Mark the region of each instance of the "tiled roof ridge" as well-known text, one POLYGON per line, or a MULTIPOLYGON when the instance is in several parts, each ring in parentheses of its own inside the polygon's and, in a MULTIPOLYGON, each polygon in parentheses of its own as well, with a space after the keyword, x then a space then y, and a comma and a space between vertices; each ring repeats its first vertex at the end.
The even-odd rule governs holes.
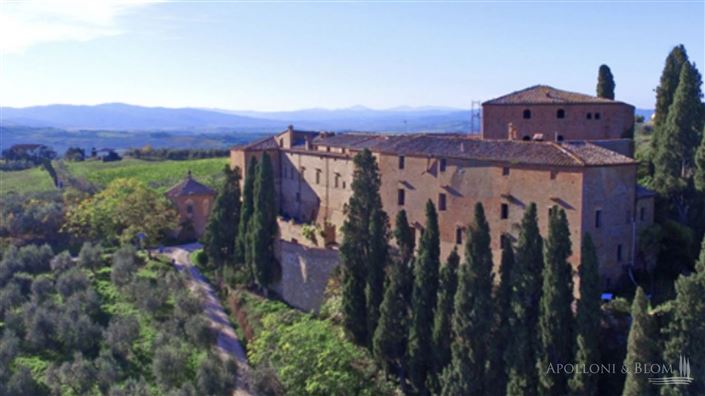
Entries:
POLYGON ((576 154, 569 150, 561 144, 551 141, 550 140, 549 144, 554 147, 558 149, 562 152, 569 156, 576 161, 582 166, 585 166, 586 162, 576 154))
POLYGON ((598 104, 624 104, 622 102, 578 92, 560 89, 544 84, 537 84, 526 88, 512 92, 484 102, 483 104, 552 104, 556 103, 569 104, 583 104, 587 103, 598 104))

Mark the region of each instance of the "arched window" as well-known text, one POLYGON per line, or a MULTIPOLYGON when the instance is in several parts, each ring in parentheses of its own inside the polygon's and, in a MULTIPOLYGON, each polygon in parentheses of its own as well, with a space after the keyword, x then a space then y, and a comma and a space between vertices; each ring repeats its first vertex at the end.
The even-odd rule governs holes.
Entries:
POLYGON ((556 113, 556 115, 558 119, 562 119, 565 118, 565 110, 563 109, 558 109, 556 113))
POLYGON ((531 119, 531 111, 529 109, 525 109, 523 112, 523 118, 526 119, 531 119))

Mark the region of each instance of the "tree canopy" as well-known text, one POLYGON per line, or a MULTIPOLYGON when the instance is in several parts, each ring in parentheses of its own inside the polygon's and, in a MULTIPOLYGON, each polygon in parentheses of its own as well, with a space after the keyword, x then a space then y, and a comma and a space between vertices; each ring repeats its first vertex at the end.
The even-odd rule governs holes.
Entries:
POLYGON ((119 178, 114 180, 103 190, 92 196, 87 198, 68 210, 64 229, 77 236, 91 240, 105 240, 111 243, 133 241, 139 232, 145 234, 147 243, 153 244, 163 239, 169 231, 175 229, 178 223, 178 215, 176 211, 164 196, 149 188, 144 184, 134 179, 119 178))

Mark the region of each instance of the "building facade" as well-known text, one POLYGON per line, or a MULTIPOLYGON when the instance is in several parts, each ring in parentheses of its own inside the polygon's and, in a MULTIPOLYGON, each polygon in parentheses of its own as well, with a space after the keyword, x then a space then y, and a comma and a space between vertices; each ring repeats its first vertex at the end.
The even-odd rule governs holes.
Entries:
POLYGON ((491 229, 493 253, 497 268, 499 264, 502 237, 516 240, 524 210, 530 203, 537 203, 540 232, 547 236, 548 209, 556 205, 565 209, 569 221, 573 254, 570 260, 576 268, 579 262, 582 235, 589 231, 596 245, 605 288, 609 288, 635 261, 636 236, 640 230, 653 222, 653 195, 636 185, 636 163, 632 158, 584 140, 542 141, 505 138, 501 139, 475 138, 466 135, 440 134, 390 135, 374 134, 338 134, 297 131, 291 127, 278 135, 235 148, 231 152, 231 164, 246 170, 249 159, 267 152, 273 160, 281 216, 303 223, 325 225, 334 235, 328 240, 340 242, 339 232, 345 218, 344 207, 352 194, 353 158, 358 151, 369 149, 377 159, 382 183, 380 192, 384 209, 392 220, 403 208, 418 239, 424 226, 424 208, 428 200, 433 201, 439 213, 442 260, 456 247, 462 255, 467 226, 472 221, 474 203, 482 202, 491 229))
POLYGON ((192 240, 200 238, 205 231, 209 215, 212 208, 216 193, 214 190, 194 180, 189 170, 186 178, 166 192, 167 198, 173 203, 179 214, 179 228, 174 231, 174 237, 183 240, 192 240))
POLYGON ((542 140, 585 140, 592 141, 630 138, 634 128, 634 106, 618 101, 555 89, 549 86, 538 85, 482 103, 482 138, 487 139, 515 139, 532 140, 539 135, 542 140))

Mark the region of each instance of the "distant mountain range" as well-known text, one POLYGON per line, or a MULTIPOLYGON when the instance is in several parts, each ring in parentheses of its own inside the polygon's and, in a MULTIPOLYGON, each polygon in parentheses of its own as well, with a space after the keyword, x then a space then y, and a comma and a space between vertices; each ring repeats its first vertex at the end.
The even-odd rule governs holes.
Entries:
POLYGON ((3 107, 3 126, 49 127, 70 130, 103 130, 126 131, 151 130, 210 132, 273 132, 282 130, 292 123, 299 129, 330 130, 389 131, 400 132, 424 131, 433 132, 466 132, 470 130, 470 111, 455 108, 433 107, 401 107, 383 110, 377 110, 359 106, 343 109, 310 109, 280 112, 237 111, 214 109, 147 107, 116 103, 91 106, 79 105, 53 105, 19 108, 3 107))
MULTIPOLYGON (((463 133, 480 130, 479 121, 471 128, 471 110, 441 107, 401 107, 379 110, 358 106, 342 109, 311 109, 277 112, 237 111, 217 109, 148 107, 116 103, 91 106, 71 105, 54 105, 19 108, 3 107, 0 125, 0 150, 19 143, 43 143, 51 146, 61 153, 70 146, 87 147, 109 147, 119 149, 149 145, 155 147, 177 147, 208 148, 225 147, 284 130, 292 123, 297 129, 336 131, 376 131, 401 133, 424 132, 446 132, 463 133)), ((635 113, 649 119, 654 110, 637 109, 635 113)))

